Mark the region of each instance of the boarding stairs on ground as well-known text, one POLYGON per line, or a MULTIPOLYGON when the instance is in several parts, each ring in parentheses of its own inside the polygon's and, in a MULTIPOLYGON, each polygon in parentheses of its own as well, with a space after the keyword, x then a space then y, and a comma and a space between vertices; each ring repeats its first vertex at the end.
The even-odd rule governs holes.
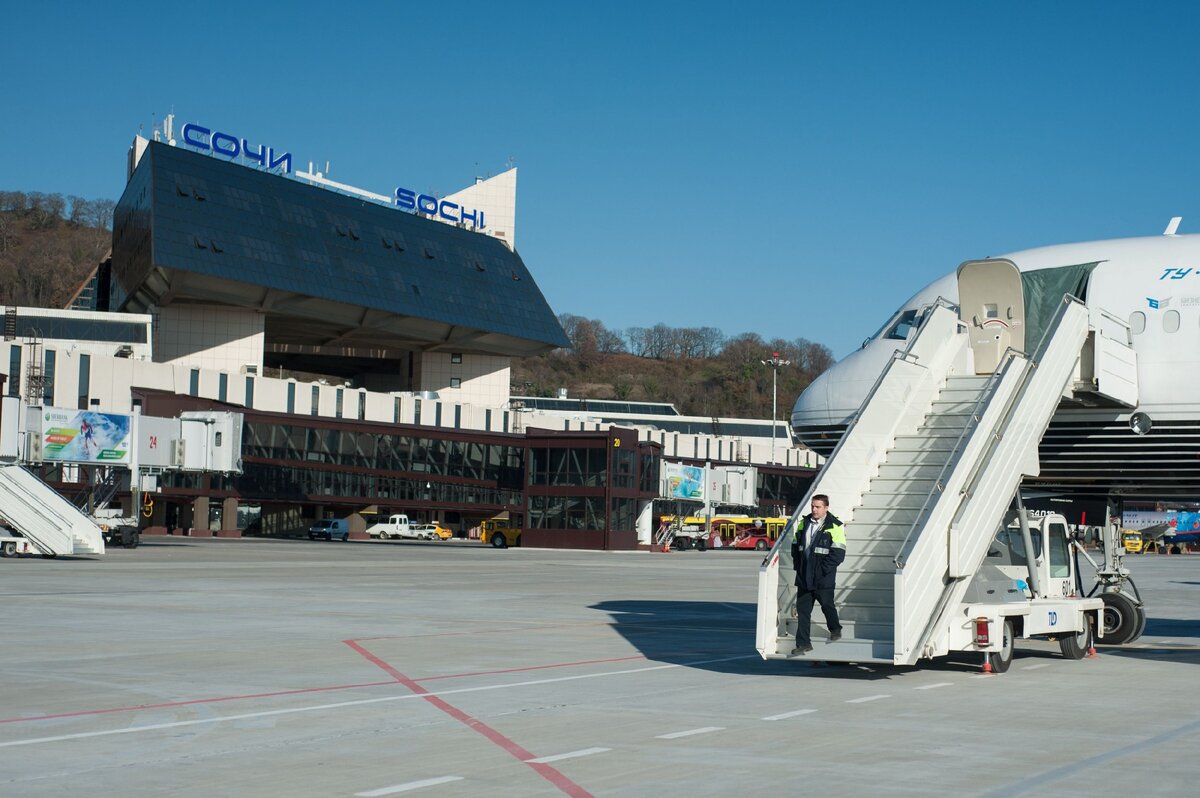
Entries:
MULTIPOLYGON (((808 493, 830 495, 832 512, 845 524, 847 556, 839 571, 835 598, 843 628, 842 640, 829 644, 820 608, 814 608, 811 635, 815 649, 809 657, 826 661, 911 663, 940 652, 928 650, 936 628, 958 607, 1025 475, 1038 474, 1038 445, 1062 398, 1070 392, 1078 360, 1089 331, 1087 307, 1066 296, 1033 357, 1008 349, 993 374, 975 375, 967 328, 945 302, 934 307, 905 351, 895 354, 808 493)), ((795 644, 796 625, 791 546, 796 519, 808 511, 807 499, 765 561, 760 576, 757 645, 765 657, 787 657, 795 644)))
POLYGON ((660 528, 654 542, 654 549, 663 552, 670 552, 683 525, 683 518, 680 513, 676 513, 671 521, 660 528))
POLYGON ((0 464, 0 515, 16 530, 45 555, 83 556, 104 554, 105 549, 103 533, 97 524, 72 503, 23 466, 15 464, 0 464))

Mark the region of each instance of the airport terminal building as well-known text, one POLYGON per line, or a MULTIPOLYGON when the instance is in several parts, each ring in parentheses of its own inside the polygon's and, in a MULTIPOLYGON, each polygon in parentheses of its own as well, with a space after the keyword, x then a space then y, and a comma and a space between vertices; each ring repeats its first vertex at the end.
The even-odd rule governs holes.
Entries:
MULTIPOLYGON (((507 518, 522 529, 523 544, 554 547, 631 548, 644 543, 663 460, 757 465, 763 505, 793 507, 802 497, 817 461, 811 452, 792 446, 786 424, 764 422, 737 435, 699 424, 653 422, 663 411, 629 402, 622 408, 540 406, 532 397, 514 401, 510 391, 510 359, 541 354, 570 343, 515 246, 515 169, 454 194, 437 198, 399 189, 393 198, 331 183, 317 172, 291 174, 290 161, 273 170, 239 162, 223 149, 232 138, 191 124, 183 129, 185 145, 138 138, 129 152, 128 182, 114 213, 112 250, 71 310, 7 308, 1 365, 8 365, 7 394, 27 397, 27 403, 173 416, 185 410, 223 409, 244 412, 243 473, 229 476, 161 475, 148 528, 197 534, 288 534, 324 516, 361 518, 398 511, 466 533, 488 518, 507 518), (778 431, 782 431, 777 463, 766 462, 778 431)), ((47 466, 43 477, 68 491, 71 475, 47 466)))

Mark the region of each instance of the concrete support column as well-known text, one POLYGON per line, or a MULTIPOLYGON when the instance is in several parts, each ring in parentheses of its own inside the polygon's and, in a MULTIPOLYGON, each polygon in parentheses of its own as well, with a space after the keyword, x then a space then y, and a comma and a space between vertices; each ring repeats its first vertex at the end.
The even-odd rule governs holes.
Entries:
POLYGON ((233 497, 229 497, 222 500, 222 518, 221 529, 215 534, 220 537, 242 537, 241 532, 237 527, 237 516, 238 500, 233 497))
POLYGON ((192 522, 189 535, 197 537, 209 537, 213 535, 209 527, 208 521, 209 515, 209 498, 205 496, 195 498, 192 504, 192 522))

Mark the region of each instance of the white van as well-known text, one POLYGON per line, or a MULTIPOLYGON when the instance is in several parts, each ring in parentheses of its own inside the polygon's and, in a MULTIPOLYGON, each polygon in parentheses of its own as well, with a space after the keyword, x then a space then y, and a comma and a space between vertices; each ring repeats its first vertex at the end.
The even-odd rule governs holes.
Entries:
POLYGON ((347 541, 349 533, 347 520, 330 518, 317 520, 308 531, 308 537, 313 540, 318 539, 347 541))

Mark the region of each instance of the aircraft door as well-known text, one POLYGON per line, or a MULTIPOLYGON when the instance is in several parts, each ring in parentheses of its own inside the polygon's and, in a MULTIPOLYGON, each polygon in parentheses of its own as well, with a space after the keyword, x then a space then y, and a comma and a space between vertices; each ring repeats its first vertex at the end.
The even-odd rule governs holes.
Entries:
POLYGON ((960 319, 968 326, 976 374, 990 374, 995 371, 1004 352, 1010 347, 1023 352, 1025 347, 1025 312, 1021 274, 1015 264, 1005 258, 966 262, 959 267, 957 273, 959 291, 960 319))

